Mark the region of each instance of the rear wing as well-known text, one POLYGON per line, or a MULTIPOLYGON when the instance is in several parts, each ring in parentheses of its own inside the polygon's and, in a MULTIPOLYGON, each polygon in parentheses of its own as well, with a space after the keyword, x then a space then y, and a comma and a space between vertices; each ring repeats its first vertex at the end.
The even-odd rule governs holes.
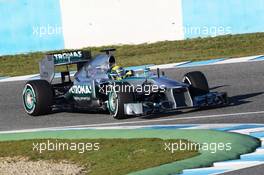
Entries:
MULTIPOLYGON (((55 75, 55 67, 58 66, 76 64, 77 66, 77 71, 81 69, 85 63, 91 60, 91 53, 90 51, 86 51, 76 50, 77 51, 72 51, 66 52, 56 53, 45 55, 45 57, 39 62, 39 66, 40 74, 41 79, 48 80, 46 81, 51 82, 53 79, 55 75)), ((62 80, 64 79, 65 75, 70 75, 69 71, 65 72, 61 72, 61 76, 62 80)))

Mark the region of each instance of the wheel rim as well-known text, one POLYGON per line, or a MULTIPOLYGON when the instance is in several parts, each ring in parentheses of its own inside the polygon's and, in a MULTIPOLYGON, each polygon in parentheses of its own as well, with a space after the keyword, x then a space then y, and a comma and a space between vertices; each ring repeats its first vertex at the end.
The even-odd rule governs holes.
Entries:
POLYGON ((35 93, 33 89, 30 85, 26 85, 26 86, 23 92, 23 97, 24 107, 26 111, 26 112, 31 113, 34 111, 36 104, 36 98, 35 93))
POLYGON ((191 85, 192 85, 191 81, 190 80, 186 75, 183 79, 183 83, 185 83, 191 85))
POLYGON ((117 94, 115 92, 111 92, 109 95, 109 100, 108 104, 110 112, 115 114, 117 110, 118 102, 117 94))

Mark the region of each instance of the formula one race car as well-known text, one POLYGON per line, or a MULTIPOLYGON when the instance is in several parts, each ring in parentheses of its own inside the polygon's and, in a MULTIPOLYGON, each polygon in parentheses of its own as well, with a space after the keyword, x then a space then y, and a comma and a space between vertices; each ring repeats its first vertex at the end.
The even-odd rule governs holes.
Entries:
POLYGON ((64 108, 70 108, 76 111, 82 110, 95 111, 109 111, 110 115, 117 119, 122 119, 132 115, 133 116, 147 115, 156 113, 160 113, 187 108, 197 108, 226 105, 228 101, 227 93, 210 92, 207 80, 203 73, 197 71, 188 73, 184 76, 182 81, 175 81, 165 76, 164 72, 160 73, 159 69, 152 71, 147 67, 140 71, 127 70, 115 65, 115 58, 113 53, 116 49, 104 49, 103 53, 92 58, 90 51, 74 51, 47 55, 40 61, 40 80, 34 80, 26 82, 23 92, 23 103, 25 111, 30 115, 35 116, 47 114, 57 109, 64 108), (55 76, 55 66, 67 66, 72 64, 77 65, 77 71, 74 75, 73 82, 69 70, 60 73, 60 83, 55 76))

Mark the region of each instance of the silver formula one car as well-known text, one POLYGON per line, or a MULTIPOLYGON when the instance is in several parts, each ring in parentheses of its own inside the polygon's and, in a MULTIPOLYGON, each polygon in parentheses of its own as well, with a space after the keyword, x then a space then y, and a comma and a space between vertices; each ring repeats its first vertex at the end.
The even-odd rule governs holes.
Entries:
POLYGON ((103 53, 92 58, 90 52, 84 51, 76 51, 52 54, 46 56, 40 63, 40 80, 34 80, 26 82, 23 92, 23 103, 25 111, 30 115, 35 116, 47 114, 57 109, 64 108, 70 108, 76 111, 84 109, 90 111, 109 111, 110 115, 117 119, 127 118, 128 116, 147 115, 157 113, 161 113, 188 108, 198 108, 215 106, 219 106, 227 104, 228 100, 226 93, 210 92, 207 80, 203 73, 197 71, 188 73, 183 77, 182 81, 176 81, 165 76, 164 72, 160 73, 159 69, 152 71, 146 67, 144 70, 138 71, 127 70, 123 68, 116 66, 115 62, 115 58, 113 54, 114 49, 106 49, 103 53), (60 66, 67 66, 72 64, 77 64, 77 72, 74 74, 73 81, 69 71, 60 72, 60 83, 55 76, 55 67, 60 66))

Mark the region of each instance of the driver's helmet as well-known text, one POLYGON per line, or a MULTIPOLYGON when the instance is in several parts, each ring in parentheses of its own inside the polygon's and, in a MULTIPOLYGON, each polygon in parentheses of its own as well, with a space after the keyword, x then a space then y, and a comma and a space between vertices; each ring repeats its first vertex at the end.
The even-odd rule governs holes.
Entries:
POLYGON ((121 80, 125 78, 126 78, 126 70, 122 67, 118 66, 114 66, 111 70, 111 72, 110 73, 113 78, 113 79, 117 80, 121 80))

